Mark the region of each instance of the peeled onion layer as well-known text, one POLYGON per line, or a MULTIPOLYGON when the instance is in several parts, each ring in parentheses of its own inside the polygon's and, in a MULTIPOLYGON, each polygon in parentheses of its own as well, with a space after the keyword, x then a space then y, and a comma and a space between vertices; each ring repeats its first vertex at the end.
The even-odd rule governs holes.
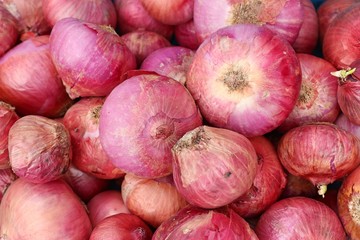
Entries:
POLYGON ((201 44, 194 57, 188 73, 186 85, 196 101, 204 118, 213 126, 225 128, 236 131, 248 137, 260 136, 272 131, 280 125, 289 115, 296 103, 301 88, 301 73, 300 64, 294 51, 290 44, 267 28, 251 24, 240 24, 223 28, 215 33, 201 44))

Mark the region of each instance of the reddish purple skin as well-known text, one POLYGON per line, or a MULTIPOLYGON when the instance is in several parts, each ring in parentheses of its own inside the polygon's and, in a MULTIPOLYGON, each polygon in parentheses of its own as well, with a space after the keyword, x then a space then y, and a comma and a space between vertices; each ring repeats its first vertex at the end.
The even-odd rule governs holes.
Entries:
POLYGON ((15 174, 11 169, 12 168, 8 168, 4 169, 0 169, 0 203, 1 201, 3 196, 8 187, 18 178, 15 174))
POLYGON ((350 132, 360 139, 360 125, 355 124, 351 122, 347 116, 343 113, 340 113, 340 114, 336 120, 335 123, 336 125, 345 130, 350 132))
POLYGON ((201 43, 201 42, 197 37, 195 30, 194 22, 195 21, 191 20, 187 22, 182 24, 180 24, 175 26, 174 34, 177 42, 180 46, 186 47, 190 49, 195 50, 198 48, 201 43))
POLYGON ((19 34, 17 27, 17 21, 4 6, 0 6, 0 21, 2 25, 1 24, 0 33, 0 57, 4 55, 6 51, 10 49, 15 45, 18 38, 19 34))

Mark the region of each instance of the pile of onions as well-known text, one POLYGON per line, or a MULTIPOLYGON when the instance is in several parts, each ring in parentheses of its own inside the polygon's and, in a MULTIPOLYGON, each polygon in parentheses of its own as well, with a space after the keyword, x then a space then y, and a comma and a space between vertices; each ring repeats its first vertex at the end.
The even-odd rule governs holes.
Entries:
POLYGON ((31 114, 54 118, 62 116, 72 102, 67 94, 50 56, 49 37, 47 34, 29 39, 15 46, 0 59, 0 100, 4 101, 15 107, 16 111, 19 115, 26 115, 31 114))
POLYGON ((42 183, 51 181, 60 178, 69 168, 72 153, 71 150, 70 136, 64 125, 57 121, 44 117, 36 115, 28 115, 23 117, 22 117, 14 123, 10 129, 8 139, 8 147, 10 163, 11 166, 16 175, 27 180, 28 181, 36 183, 42 183))
POLYGON ((201 43, 201 42, 197 37, 195 30, 194 22, 193 19, 185 23, 181 24, 175 26, 174 33, 176 41, 180 46, 186 47, 190 49, 195 50, 198 48, 201 43))
POLYGON ((4 195, 0 205, 0 239, 20 239, 24 240, 43 239, 57 239, 80 240, 89 239, 92 229, 88 215, 84 206, 79 199, 67 184, 61 180, 57 180, 41 184, 35 184, 19 178, 12 183, 7 190, 4 195))
POLYGON ((259 136, 274 130, 287 118, 295 105, 300 91, 301 81, 301 71, 299 61, 291 45, 281 37, 266 27, 249 24, 239 24, 223 28, 214 33, 201 44, 195 54, 187 76, 186 86, 192 94, 198 105, 205 120, 214 126, 230 129, 243 134, 248 137, 259 136))
POLYGON ((18 178, 15 173, 10 169, 12 168, 9 168, 5 169, 0 169, 0 203, 1 201, 3 196, 8 187, 18 178))
POLYGON ((120 36, 110 27, 86 22, 73 18, 65 18, 55 23, 50 36, 50 53, 55 66, 70 97, 72 98, 94 96, 106 96, 116 86, 121 82, 121 77, 123 73, 136 67, 135 57, 126 46, 120 36))
POLYGON ((330 239, 345 240, 346 236, 345 232, 339 219, 335 212, 325 204, 313 199, 304 197, 293 197, 278 201, 272 205, 261 216, 256 226, 255 231, 259 239, 260 240, 296 239, 330 239))
POLYGON ((4 55, 4 53, 14 46, 16 43, 19 35, 17 27, 18 25, 17 21, 7 10, 4 6, 0 5, 0 21, 2 25, 1 24, 0 33, 0 57, 4 55))
POLYGON ((247 192, 251 187, 255 177, 258 165, 256 152, 251 142, 244 136, 236 132, 225 129, 206 126, 200 126, 188 132, 180 139, 177 142, 172 149, 174 157, 173 166, 173 174, 175 185, 178 190, 190 204, 204 208, 215 208, 227 205, 247 192))
POLYGON ((172 172, 172 163, 173 157, 171 152, 171 148, 176 142, 182 136, 188 131, 193 129, 202 124, 202 118, 193 98, 184 86, 180 83, 170 78, 155 74, 140 74, 129 78, 117 86, 107 97, 101 110, 99 127, 100 133, 100 141, 103 148, 115 166, 121 169, 125 172, 146 178, 157 178, 168 175, 172 172))
POLYGON ((148 179, 140 178, 130 174, 126 174, 121 186, 121 191, 124 202, 129 211, 142 219, 154 227, 157 227, 172 216, 178 211, 187 205, 187 203, 180 193, 177 190, 173 182, 172 175, 157 179, 148 179))

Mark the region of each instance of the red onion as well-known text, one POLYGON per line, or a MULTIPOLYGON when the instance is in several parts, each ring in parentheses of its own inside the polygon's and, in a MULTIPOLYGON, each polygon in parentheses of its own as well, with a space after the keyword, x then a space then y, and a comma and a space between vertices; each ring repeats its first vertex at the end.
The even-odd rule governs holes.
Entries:
POLYGON ((2 56, 10 49, 16 44, 18 37, 19 34, 17 28, 18 24, 15 18, 8 12, 6 8, 0 5, 0 21, 2 25, 1 24, 0 33, 0 57, 2 56))
POLYGON ((117 20, 119 30, 123 34, 139 30, 143 30, 155 32, 163 36, 169 40, 173 33, 173 26, 163 24, 153 18, 143 6, 140 0, 114 0, 114 2, 118 17, 117 20))
POLYGON ((169 47, 164 47, 156 50, 148 55, 143 61, 140 68, 146 70, 153 71, 161 75, 167 76, 172 78, 185 85, 186 80, 186 76, 194 55, 194 51, 190 49, 184 47, 178 46, 171 46, 169 47))
POLYGON ((348 176, 344 180, 339 190, 337 198, 338 213, 346 232, 351 239, 360 239, 360 226, 359 211, 360 189, 360 167, 358 167, 348 176))
POLYGON ((72 162, 79 170, 99 178, 109 179, 113 179, 121 177, 125 175, 124 172, 114 166, 102 148, 99 137, 99 123, 100 111, 105 99, 101 97, 95 97, 91 98, 83 98, 81 99, 68 109, 63 119, 63 123, 69 131, 71 138, 73 154, 72 162))
POLYGON ((114 190, 107 190, 97 194, 89 201, 87 205, 89 212, 89 216, 93 226, 95 227, 100 222, 107 217, 115 215, 121 213, 131 213, 125 205, 120 191, 114 190))
POLYGON ((121 191, 124 202, 130 212, 136 215, 154 227, 158 227, 163 222, 168 219, 188 204, 177 190, 173 182, 172 175, 158 179, 148 179, 140 178, 127 173, 121 186, 121 191))
POLYGON ((257 216, 277 200, 284 189, 286 184, 286 176, 278 158, 276 150, 272 143, 263 136, 260 136, 249 139, 253 145, 257 153, 258 165, 256 174, 252 186, 249 191, 231 203, 230 206, 236 213, 245 218, 257 216))
POLYGON ((318 195, 314 198, 317 200, 325 204, 329 207, 337 214, 338 214, 337 197, 338 193, 338 189, 336 188, 330 188, 329 190, 328 188, 326 195, 323 197, 318 195))
POLYGON ((15 173, 10 169, 12 168, 9 168, 5 169, 0 169, 0 201, 1 203, 4 194, 8 187, 18 178, 15 173))
POLYGON ((9 163, 8 146, 8 137, 9 131, 12 126, 19 118, 19 117, 16 113, 14 108, 10 105, 4 102, 0 102, 0 169, 8 168, 10 167, 9 163))
POLYGON ((293 175, 294 174, 287 173, 287 183, 284 190, 283 191, 280 198, 285 198, 299 196, 310 197, 314 197, 319 196, 317 193, 316 189, 312 183, 308 180, 302 177, 293 175))
POLYGON ((8 145, 10 164, 16 175, 29 181, 36 183, 42 183, 54 180, 59 178, 68 170, 72 152, 71 153, 70 136, 65 126, 57 121, 44 117, 36 115, 29 115, 22 117, 13 124, 9 132, 8 145))
POLYGON ((160 22, 164 24, 173 25, 177 25, 189 21, 193 16, 194 4, 194 0, 174 0, 170 1, 152 0, 140 0, 145 9, 148 11, 151 16, 160 22))
POLYGON ((131 32, 122 35, 122 39, 126 45, 134 55, 136 57, 137 65, 140 66, 142 62, 149 54, 158 49, 171 46, 171 43, 163 36, 155 32, 140 30, 135 31, 131 32))
POLYGON ((109 217, 100 222, 93 230, 89 240, 104 240, 108 239, 125 240, 151 240, 153 234, 150 228, 137 216, 132 214, 121 213, 109 217))
POLYGON ((248 139, 239 133, 230 130, 205 126, 200 126, 191 131, 187 132, 174 146, 172 150, 174 155, 173 168, 174 181, 178 190, 189 203, 204 208, 215 208, 223 206, 232 202, 244 194, 249 190, 253 183, 257 169, 257 156, 254 147, 248 139))
POLYGON ((316 200, 304 197, 294 197, 281 200, 275 203, 261 215, 255 230, 257 235, 260 240, 297 239, 331 239, 344 240, 346 239, 346 235, 338 217, 334 211, 324 204, 316 200))
POLYGON ((258 240, 257 236, 246 221, 231 210, 221 209, 208 210, 195 207, 190 205, 190 206, 184 208, 159 226, 154 233, 152 240, 174 239, 178 240, 197 239, 239 239, 258 240))
POLYGON ((303 177, 319 188, 319 195, 325 195, 327 185, 348 174, 360 164, 359 139, 352 134, 338 127, 334 124, 328 123, 313 123, 290 129, 281 139, 278 146, 278 152, 279 158, 283 166, 292 174, 298 176, 303 177))
POLYGON ((138 176, 148 178, 157 178, 168 175, 172 172, 172 158, 171 148, 181 136, 190 130, 202 124, 202 118, 192 96, 182 84, 170 78, 154 74, 143 74, 129 78, 115 88, 105 100, 100 116, 100 141, 104 150, 108 155, 113 164, 127 173, 132 173, 138 176))
POLYGON ((286 120, 281 124, 279 129, 283 132, 306 123, 317 122, 334 122, 339 114, 340 110, 338 103, 337 96, 338 83, 337 78, 331 75, 330 72, 336 71, 336 68, 327 61, 319 57, 308 54, 297 54, 300 63, 302 74, 301 90, 296 104, 292 111, 286 120))
POLYGON ((121 75, 128 70, 136 68, 135 58, 126 46, 121 38, 111 27, 98 25, 81 21, 74 18, 66 18, 57 22, 53 28, 50 37, 50 50, 52 59, 67 91, 71 98, 94 96, 106 96, 116 86, 120 83, 121 75))
POLYGON ((18 179, 10 185, 4 196, 0 205, 0 239, 20 239, 24 240, 43 239, 56 239, 79 240, 89 239, 92 229, 90 221, 84 206, 68 185, 63 180, 56 180, 51 182, 40 184, 31 183, 22 179, 18 179))
POLYGON ((34 37, 19 44, 6 53, 0 60, 0 100, 4 101, 15 107, 17 113, 21 115, 27 115, 31 114, 49 117, 60 117, 72 103, 64 88, 53 63, 50 56, 49 43, 49 35, 44 36, 34 37))
POLYGON ((42 0, 43 10, 45 17, 52 27, 55 25, 57 21, 61 20, 61 19, 70 17, 75 18, 82 20, 86 22, 90 22, 96 24, 111 26, 115 29, 117 18, 115 7, 111 0, 51 0, 42 0))
POLYGON ((250 137, 263 135, 275 129, 287 118, 295 105, 300 91, 301 81, 301 71, 299 62, 295 53, 290 44, 267 28, 248 24, 238 24, 221 29, 204 41, 195 54, 187 78, 186 86, 193 95, 205 119, 213 126, 230 129, 250 137))
POLYGON ((211 4, 202 0, 194 0, 194 21, 196 33, 197 33, 200 40, 202 41, 212 33, 226 26, 241 24, 248 24, 248 23, 268 26, 273 31, 279 34, 291 44, 294 43, 298 35, 304 19, 304 11, 300 0, 255 0, 247 1, 243 0, 235 1, 221 0, 215 1, 211 4))
POLYGON ((197 37, 195 30, 194 22, 192 18, 191 20, 185 23, 179 24, 175 26, 174 33, 176 41, 180 46, 186 47, 190 49, 195 50, 198 48, 201 43, 201 42, 197 37))
POLYGON ((340 114, 336 120, 335 123, 336 125, 345 130, 350 132, 360 139, 360 125, 355 125, 357 124, 352 123, 346 115, 342 113, 340 113, 340 114))

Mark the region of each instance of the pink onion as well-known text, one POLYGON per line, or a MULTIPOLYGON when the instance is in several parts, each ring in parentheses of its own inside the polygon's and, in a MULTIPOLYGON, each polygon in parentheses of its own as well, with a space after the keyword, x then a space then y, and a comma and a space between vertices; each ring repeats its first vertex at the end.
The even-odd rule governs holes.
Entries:
POLYGON ((341 112, 335 122, 336 125, 345 130, 350 132, 354 135, 360 139, 360 125, 359 125, 352 123, 346 115, 342 113, 341 112))
POLYGON ((71 158, 71 151, 70 136, 65 126, 57 121, 44 117, 36 115, 28 115, 23 117, 22 117, 13 124, 9 132, 8 145, 10 164, 16 175, 27 180, 28 181, 36 183, 42 183, 54 180, 59 178, 68 170, 71 158))
POLYGON ((201 42, 197 37, 195 30, 195 28, 193 19, 191 19, 191 20, 185 23, 181 24, 175 26, 174 33, 176 41, 179 45, 190 49, 195 50, 198 48, 201 43, 201 42))
POLYGON ((23 179, 18 179, 10 185, 4 196, 0 205, 0 239, 20 239, 24 240, 45 239, 57 239, 80 240, 89 239, 92 229, 90 221, 84 206, 68 185, 63 180, 56 180, 51 182, 40 184, 31 183, 23 179))
POLYGON ((8 146, 8 137, 9 131, 12 126, 19 118, 19 117, 16 113, 14 108, 10 105, 4 102, 0 102, 0 169, 8 168, 10 167, 9 163, 8 146))
POLYGON ((120 83, 121 76, 125 71, 136 68, 135 58, 126 46, 122 40, 111 27, 84 22, 74 18, 66 18, 57 22, 53 28, 50 37, 50 50, 52 59, 67 91, 71 98, 94 96, 106 96, 116 86, 120 83))
POLYGON ((257 136, 259 137, 250 138, 250 141, 253 145, 257 154, 258 165, 256 174, 252 185, 249 191, 231 203, 229 207, 241 216, 245 218, 257 216, 277 200, 284 189, 287 181, 286 176, 278 158, 276 150, 272 143, 263 136, 257 136))
POLYGON ((346 235, 339 219, 335 212, 330 208, 324 204, 316 200, 304 197, 295 197, 284 199, 275 203, 261 215, 255 230, 257 235, 260 240, 297 239, 331 239, 344 240, 346 239, 346 235))
POLYGON ((9 168, 5 169, 0 169, 0 203, 2 199, 5 192, 12 183, 18 178, 15 173, 10 169, 12 168, 9 168))
POLYGON ((115 29, 117 18, 115 7, 111 0, 51 0, 42 0, 44 14, 47 21, 53 26, 61 19, 70 17, 75 18, 82 20, 86 22, 90 22, 96 24, 111 26, 115 29))
POLYGON ((190 204, 204 208, 215 208, 223 206, 232 202, 247 192, 251 187, 253 183, 257 169, 257 156, 254 147, 248 139, 239 133, 230 130, 205 126, 200 126, 188 132, 181 138, 177 142, 172 149, 174 157, 173 166, 173 175, 175 184, 178 190, 190 204))
POLYGON ((107 96, 100 114, 100 141, 104 150, 108 155, 113 164, 127 173, 132 173, 138 176, 148 178, 157 178, 168 175, 172 172, 172 158, 171 148, 181 136, 190 130, 202 124, 202 118, 192 96, 182 84, 170 78, 154 74, 140 74, 126 80, 120 84, 107 96))
POLYGON ((157 227, 172 216, 178 211, 188 204, 177 190, 174 184, 172 175, 158 179, 148 179, 140 178, 130 174, 126 174, 121 186, 121 191, 124 202, 130 212, 136 215, 154 227, 157 227))
POLYGON ((302 74, 301 88, 300 93, 295 106, 290 114, 284 122, 280 125, 279 129, 284 132, 290 129, 307 123, 316 122, 334 122, 336 119, 340 111, 337 98, 338 83, 337 78, 329 74, 337 69, 327 61, 322 58, 309 54, 297 54, 297 55, 300 63, 302 74))
POLYGON ((221 29, 205 40, 196 52, 188 73, 186 85, 196 101, 203 116, 211 125, 236 131, 250 137, 263 135, 275 129, 287 118, 295 105, 300 91, 301 81, 301 71, 299 62, 295 53, 290 44, 267 28, 249 24, 238 24, 221 29))
POLYGON ((186 80, 186 76, 189 68, 192 62, 193 57, 195 52, 192 50, 184 47, 178 46, 171 46, 169 47, 164 47, 154 51, 147 56, 143 61, 141 65, 140 69, 146 70, 153 71, 161 75, 167 76, 172 78, 185 85, 186 80))
POLYGON ((83 98, 81 99, 68 109, 63 119, 63 123, 69 131, 71 137, 73 157, 72 158, 72 162, 79 170, 99 178, 110 179, 120 178, 126 174, 124 172, 114 166, 102 148, 99 137, 99 122, 100 112, 105 99, 102 97, 94 97, 92 98, 83 98))
POLYGON ((123 34, 139 30, 144 30, 158 33, 168 39, 172 36, 173 32, 173 26, 168 25, 161 23, 153 18, 143 6, 140 0, 114 0, 114 2, 118 17, 117 20, 119 31, 123 34))
POLYGON ((13 47, 16 43, 17 42, 19 33, 17 28, 18 24, 15 18, 8 12, 6 8, 0 5, 0 21, 2 25, 0 29, 0 57, 4 55, 7 51, 13 47))
POLYGON ((64 88, 53 63, 50 56, 49 43, 49 35, 34 37, 19 44, 6 53, 0 60, 0 99, 15 107, 17 113, 21 115, 26 115, 30 114, 41 115, 47 117, 61 117, 67 109, 72 103, 64 88))
POLYGON ((298 35, 304 19, 304 11, 300 0, 253 0, 249 1, 241 0, 237 1, 219 0, 215 1, 211 4, 202 0, 194 0, 194 21, 196 33, 201 41, 221 28, 232 25, 243 24, 249 24, 265 25, 275 32, 279 34, 291 44, 294 43, 298 35))
POLYGON ((95 227, 100 222, 107 217, 115 215, 121 213, 131 213, 125 205, 120 191, 114 190, 106 190, 97 194, 89 201, 87 205, 89 212, 89 216, 93 226, 95 227))
POLYGON ((94 228, 92 232, 89 240, 104 240, 108 239, 125 240, 151 240, 153 234, 150 228, 140 218, 132 214, 120 213, 115 215, 114 215, 107 218, 102 221, 94 228))

